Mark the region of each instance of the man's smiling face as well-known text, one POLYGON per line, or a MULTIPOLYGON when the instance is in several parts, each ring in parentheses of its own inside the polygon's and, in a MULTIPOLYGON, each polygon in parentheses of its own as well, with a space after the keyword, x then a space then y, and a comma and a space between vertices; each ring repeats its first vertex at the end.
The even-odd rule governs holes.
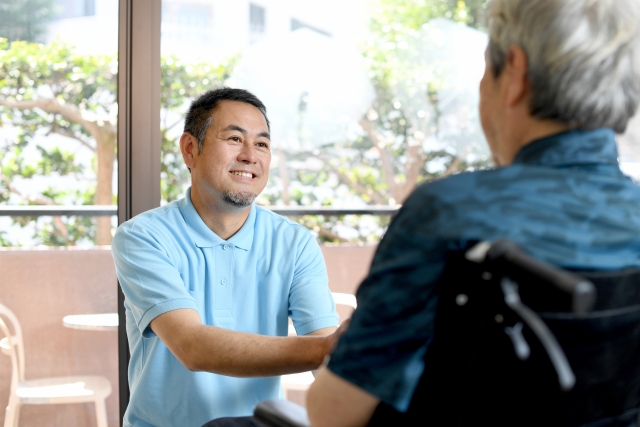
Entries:
POLYGON ((266 186, 271 158, 269 130, 265 118, 257 108, 247 103, 225 100, 218 104, 212 114, 212 123, 206 133, 202 150, 198 153, 196 146, 193 152, 191 169, 192 179, 192 192, 197 191, 208 201, 217 204, 221 201, 228 206, 243 207, 249 206, 266 186))

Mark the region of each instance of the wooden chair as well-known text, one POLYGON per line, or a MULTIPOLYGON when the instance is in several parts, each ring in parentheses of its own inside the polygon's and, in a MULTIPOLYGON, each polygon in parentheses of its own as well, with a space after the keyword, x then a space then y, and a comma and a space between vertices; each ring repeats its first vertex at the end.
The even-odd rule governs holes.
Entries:
POLYGON ((78 376, 56 377, 25 380, 25 361, 22 331, 17 318, 8 308, 0 303, 0 330, 5 336, 0 342, 0 350, 5 354, 10 356, 12 369, 9 403, 6 409, 4 427, 18 427, 20 409, 22 405, 33 404, 59 404, 93 402, 95 406, 98 427, 107 427, 107 419, 105 401, 112 391, 111 384, 106 378, 99 376, 78 376))

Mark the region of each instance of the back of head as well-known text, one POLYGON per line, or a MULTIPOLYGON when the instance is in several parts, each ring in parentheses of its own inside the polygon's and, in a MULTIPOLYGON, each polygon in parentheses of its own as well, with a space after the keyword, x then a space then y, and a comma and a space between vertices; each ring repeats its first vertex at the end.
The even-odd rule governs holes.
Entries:
POLYGON ((487 23, 489 35, 488 59, 496 77, 502 72, 509 46, 518 45, 526 52, 528 61, 528 74, 532 88, 530 111, 532 116, 542 119, 551 119, 581 129, 611 128, 620 133, 626 129, 627 123, 636 111, 640 98, 640 0, 490 0, 487 9, 487 23))

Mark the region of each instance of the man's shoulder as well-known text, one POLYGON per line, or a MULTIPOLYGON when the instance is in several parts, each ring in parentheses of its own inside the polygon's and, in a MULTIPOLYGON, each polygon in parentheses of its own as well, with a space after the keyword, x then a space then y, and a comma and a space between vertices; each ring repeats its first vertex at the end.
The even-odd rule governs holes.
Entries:
POLYGON ((274 212, 267 208, 256 205, 256 227, 266 227, 270 229, 276 230, 279 232, 291 233, 302 236, 311 237, 310 231, 305 227, 300 224, 274 212))
POLYGON ((544 183, 556 183, 558 176, 543 177, 545 171, 533 171, 518 164, 504 168, 466 172, 435 180, 418 186, 405 202, 397 218, 404 228, 419 230, 430 236, 451 237, 470 233, 484 236, 503 232, 514 222, 530 215, 531 205, 535 205, 540 197, 536 189, 544 183))
POLYGON ((624 187, 637 187, 622 175, 613 176, 592 174, 587 171, 583 171, 532 165, 515 164, 505 167, 469 172, 465 172, 428 182, 418 186, 406 202, 415 207, 426 204, 443 204, 464 207, 477 204, 486 206, 490 203, 508 202, 517 199, 536 199, 549 193, 550 188, 555 189, 554 194, 556 198, 570 197, 573 189, 577 186, 597 188, 605 183, 615 183, 624 187))
POLYGON ((137 215, 119 226, 114 236, 115 243, 127 235, 136 234, 152 234, 158 238, 162 238, 165 233, 172 232, 186 222, 180 212, 180 204, 183 199, 146 211, 137 215))
MULTIPOLYGON (((431 202, 435 202, 453 204, 461 204, 472 203, 477 195, 487 192, 492 193, 499 192, 502 186, 494 185, 505 181, 505 171, 498 169, 491 169, 481 171, 465 172, 441 178, 421 184, 414 190, 405 203, 405 206, 417 204, 424 205, 425 199, 430 199, 431 202)), ((510 175, 516 171, 509 171, 510 175)))

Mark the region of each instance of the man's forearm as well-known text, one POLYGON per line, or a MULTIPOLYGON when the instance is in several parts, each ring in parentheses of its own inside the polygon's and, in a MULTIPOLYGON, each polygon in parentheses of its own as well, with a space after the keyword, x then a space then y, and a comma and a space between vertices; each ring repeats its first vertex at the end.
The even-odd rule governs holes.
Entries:
POLYGON ((327 336, 280 337, 268 336, 232 331, 212 326, 202 325, 198 313, 192 310, 176 310, 162 315, 152 321, 151 326, 153 330, 167 346, 174 355, 191 371, 205 371, 229 376, 246 377, 271 376, 307 371, 318 368, 333 345, 333 340, 327 336))
POLYGON ((189 368, 195 371, 206 371, 231 376, 247 377, 270 376, 281 375, 306 371, 318 368, 331 348, 331 343, 326 337, 320 336, 285 337, 276 337, 245 333, 227 330, 210 326, 204 326, 199 342, 194 342, 194 347, 191 351, 193 363, 189 368), (205 342, 213 344, 204 353, 200 347, 205 342))

